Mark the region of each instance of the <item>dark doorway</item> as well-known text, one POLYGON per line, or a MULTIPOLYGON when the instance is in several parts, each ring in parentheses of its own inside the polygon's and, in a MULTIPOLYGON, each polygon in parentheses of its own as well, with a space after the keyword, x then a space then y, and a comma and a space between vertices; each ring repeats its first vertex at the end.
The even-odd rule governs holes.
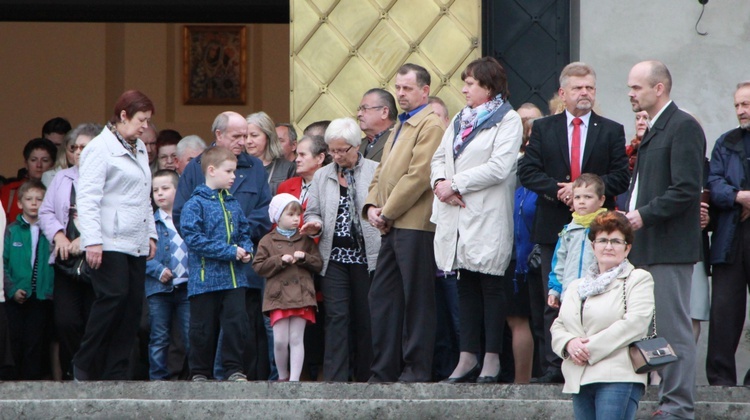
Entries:
POLYGON ((506 69, 511 94, 510 101, 513 106, 517 107, 526 102, 534 103, 544 112, 548 112, 548 100, 557 92, 559 75, 563 67, 570 62, 570 0, 483 0, 483 55, 489 55, 498 59, 506 69))

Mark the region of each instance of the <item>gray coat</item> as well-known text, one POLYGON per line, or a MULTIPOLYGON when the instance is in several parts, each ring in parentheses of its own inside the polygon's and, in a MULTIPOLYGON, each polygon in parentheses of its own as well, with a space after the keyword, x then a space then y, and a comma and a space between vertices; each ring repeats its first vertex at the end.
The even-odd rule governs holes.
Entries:
MULTIPOLYGON (((312 222, 321 223, 322 227, 319 249, 323 260, 323 269, 320 275, 325 275, 332 248, 333 234, 338 211, 340 192, 340 185, 338 179, 337 166, 334 162, 316 171, 307 199, 307 206, 304 216, 305 223, 312 222)), ((362 214, 363 206, 366 200, 369 186, 375 173, 378 163, 362 157, 355 167, 354 174, 357 192, 356 197, 356 208, 351 213, 353 217, 362 214)), ((365 219, 361 219, 361 223, 365 242, 366 254, 369 271, 374 271, 380 246, 380 232, 365 219)))

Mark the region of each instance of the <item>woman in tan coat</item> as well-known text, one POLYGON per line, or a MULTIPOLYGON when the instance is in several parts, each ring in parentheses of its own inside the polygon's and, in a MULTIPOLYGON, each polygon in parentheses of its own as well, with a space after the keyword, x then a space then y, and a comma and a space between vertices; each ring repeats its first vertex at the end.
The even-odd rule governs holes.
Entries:
POLYGON ((647 335, 654 308, 653 278, 647 271, 636 269, 626 260, 633 240, 633 230, 624 215, 616 212, 607 212, 598 216, 591 225, 589 234, 597 262, 588 269, 585 276, 571 283, 561 305, 559 315, 551 327, 553 351, 563 358, 562 370, 565 380, 563 392, 572 393, 576 419, 634 419, 646 382, 647 374, 636 374, 630 361, 628 349, 629 344, 647 335))

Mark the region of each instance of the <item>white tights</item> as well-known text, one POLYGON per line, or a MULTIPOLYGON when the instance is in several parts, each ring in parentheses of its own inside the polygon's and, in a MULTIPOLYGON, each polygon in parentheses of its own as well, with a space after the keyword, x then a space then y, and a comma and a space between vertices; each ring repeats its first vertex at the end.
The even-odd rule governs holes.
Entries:
POLYGON ((280 380, 299 381, 304 359, 304 345, 303 341, 305 328, 307 321, 300 317, 295 316, 278 320, 273 326, 274 350, 275 361, 280 380))

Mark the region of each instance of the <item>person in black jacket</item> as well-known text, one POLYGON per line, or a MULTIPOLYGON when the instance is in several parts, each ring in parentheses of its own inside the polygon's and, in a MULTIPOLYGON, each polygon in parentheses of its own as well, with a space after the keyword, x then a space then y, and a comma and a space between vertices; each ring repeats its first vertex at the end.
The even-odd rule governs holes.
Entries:
MULTIPOLYGON (((566 105, 565 112, 534 121, 530 139, 524 157, 520 160, 518 172, 522 185, 538 194, 537 208, 532 231, 532 241, 540 245, 542 261, 542 279, 545 297, 552 258, 559 231, 571 220, 572 184, 580 173, 592 173, 600 176, 604 182, 606 199, 604 206, 610 209, 614 209, 614 197, 626 191, 629 179, 628 161, 625 152, 625 138, 623 125, 597 115, 592 111, 596 94, 596 75, 592 67, 584 63, 574 61, 561 71, 559 95, 566 105)), ((542 369, 547 371, 537 382, 562 382, 563 378, 560 370, 561 360, 553 353, 549 343, 549 328, 557 315, 557 310, 547 307, 545 311, 545 343, 541 343, 546 362, 542 369)))

